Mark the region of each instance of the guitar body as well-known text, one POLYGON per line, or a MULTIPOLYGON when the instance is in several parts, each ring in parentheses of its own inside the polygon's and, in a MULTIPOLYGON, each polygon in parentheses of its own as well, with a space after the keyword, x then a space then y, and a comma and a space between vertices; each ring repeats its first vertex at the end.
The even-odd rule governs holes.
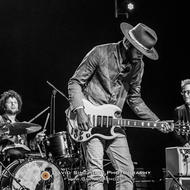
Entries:
POLYGON ((119 134, 114 132, 115 127, 112 122, 115 117, 121 113, 121 109, 118 107, 114 105, 110 104, 98 105, 99 106, 94 105, 87 100, 83 99, 85 113, 88 115, 91 122, 92 126, 88 131, 82 131, 78 129, 77 119, 75 113, 68 110, 67 117, 68 129, 69 133, 73 140, 77 141, 78 142, 83 142, 88 140, 95 136, 100 137, 104 139, 113 139, 119 134))

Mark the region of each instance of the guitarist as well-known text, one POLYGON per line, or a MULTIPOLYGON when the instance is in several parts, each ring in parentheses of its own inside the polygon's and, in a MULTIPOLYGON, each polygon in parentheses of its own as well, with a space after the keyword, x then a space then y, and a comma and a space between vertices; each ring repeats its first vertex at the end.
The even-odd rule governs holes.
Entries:
MULTIPOLYGON (((126 101, 132 110, 142 119, 147 120, 158 121, 159 119, 147 106, 141 97, 141 84, 144 68, 143 56, 145 56, 152 60, 156 60, 159 58, 157 52, 154 47, 157 41, 157 35, 151 28, 141 23, 138 24, 134 27, 127 23, 122 23, 119 25, 124 36, 122 40, 116 43, 105 44, 94 47, 84 58, 74 74, 70 79, 68 83, 68 91, 70 103, 70 108, 77 116, 78 129, 86 131, 92 126, 85 112, 82 98, 86 99, 95 105, 113 104, 122 109, 126 101)), ((126 136, 124 131, 120 128, 117 137, 112 140, 106 140, 102 138, 95 137, 86 142, 82 143, 84 149, 87 169, 87 174, 88 190, 103 190, 104 175, 103 166, 103 154, 105 149, 116 171, 116 190, 132 190, 133 186, 134 168, 130 153, 126 136)), ((161 130, 163 132, 167 132, 170 126, 166 123, 161 130)))

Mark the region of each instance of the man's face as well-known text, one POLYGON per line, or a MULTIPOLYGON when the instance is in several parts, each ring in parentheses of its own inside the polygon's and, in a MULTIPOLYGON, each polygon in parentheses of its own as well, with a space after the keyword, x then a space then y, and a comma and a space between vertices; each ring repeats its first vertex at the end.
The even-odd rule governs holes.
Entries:
POLYGON ((190 84, 188 84, 184 86, 181 93, 186 104, 190 106, 190 84))
POLYGON ((143 56, 143 54, 137 49, 133 46, 131 46, 130 49, 129 53, 130 52, 129 56, 130 54, 130 58, 133 63, 140 62, 138 61, 142 60, 143 56))
POLYGON ((5 105, 6 111, 6 113, 12 114, 16 114, 19 110, 18 107, 18 103, 17 99, 13 97, 9 97, 6 101, 5 105))

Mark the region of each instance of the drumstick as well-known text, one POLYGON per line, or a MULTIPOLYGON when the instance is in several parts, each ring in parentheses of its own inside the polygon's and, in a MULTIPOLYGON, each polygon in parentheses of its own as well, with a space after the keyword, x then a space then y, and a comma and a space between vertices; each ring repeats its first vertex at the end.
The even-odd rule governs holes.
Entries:
POLYGON ((49 119, 50 113, 48 113, 46 119, 43 130, 44 133, 46 131, 46 127, 49 119))
POLYGON ((39 150, 41 156, 43 159, 44 156, 41 149, 39 144, 37 142, 37 146, 39 150))
POLYGON ((30 124, 32 122, 46 111, 50 108, 49 105, 48 107, 35 116, 35 117, 28 121, 30 124))

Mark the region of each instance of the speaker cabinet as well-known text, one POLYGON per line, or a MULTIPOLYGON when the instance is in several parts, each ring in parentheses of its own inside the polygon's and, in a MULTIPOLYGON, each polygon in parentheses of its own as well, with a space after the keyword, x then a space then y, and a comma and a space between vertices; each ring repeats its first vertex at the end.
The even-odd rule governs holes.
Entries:
POLYGON ((166 176, 169 177, 168 174, 168 170, 175 176, 182 176, 180 177, 186 176, 190 176, 190 148, 182 147, 169 147, 165 149, 166 163, 166 176))
MULTIPOLYGON (((177 184, 173 178, 165 178, 165 190, 181 190, 181 187, 177 184)), ((182 186, 185 190, 190 190, 190 177, 179 177, 181 178, 176 178, 177 180, 182 186)))

